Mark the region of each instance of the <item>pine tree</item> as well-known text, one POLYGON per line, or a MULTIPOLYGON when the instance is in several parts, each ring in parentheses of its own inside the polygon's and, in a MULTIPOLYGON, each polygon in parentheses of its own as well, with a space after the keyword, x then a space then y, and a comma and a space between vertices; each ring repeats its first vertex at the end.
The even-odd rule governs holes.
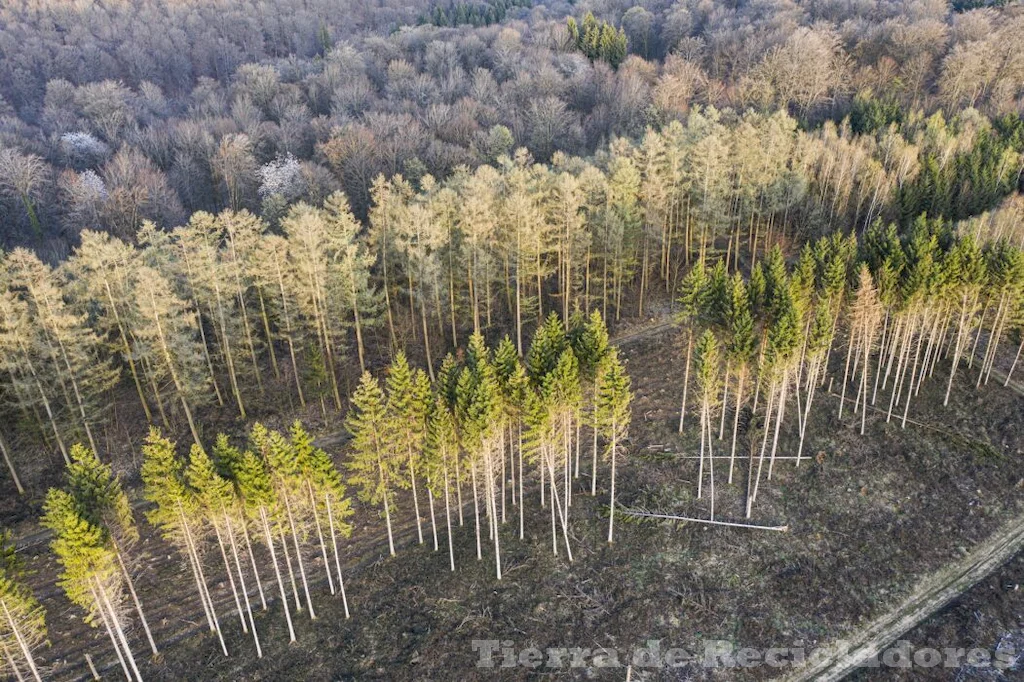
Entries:
POLYGON ((345 426, 352 435, 352 456, 345 466, 349 471, 348 484, 358 487, 358 499, 373 505, 382 505, 386 521, 390 554, 394 556, 395 552, 390 510, 394 507, 392 496, 399 470, 399 460, 387 444, 388 419, 384 394, 377 380, 368 373, 364 373, 351 399, 351 407, 345 421, 345 426))
POLYGON ((562 353, 568 346, 568 340, 562 322, 556 313, 552 312, 537 330, 531 343, 526 358, 526 368, 532 383, 539 387, 543 382, 545 377, 553 371, 562 353))
POLYGON ((711 414, 717 400, 721 378, 721 354, 718 341, 711 330, 705 330, 696 345, 695 352, 696 375, 701 407, 700 425, 701 433, 700 460, 698 479, 698 500, 702 497, 706 457, 710 476, 710 518, 714 521, 714 504, 715 498, 714 479, 714 460, 711 442, 711 414))
POLYGON ((449 550, 450 570, 455 571, 455 564, 452 534, 451 507, 451 480, 456 470, 455 461, 459 455, 459 444, 453 416, 444 398, 436 395, 428 419, 428 425, 425 444, 425 461, 430 489, 444 497, 446 524, 449 550))
POLYGON ((129 368, 137 394, 148 421, 153 423, 153 416, 146 396, 144 367, 139 365, 142 351, 134 333, 135 316, 134 280, 139 258, 135 248, 105 233, 83 230, 80 234, 81 243, 63 267, 70 279, 68 289, 73 304, 80 313, 90 313, 90 326, 96 329, 129 368))
POLYGON ((312 603, 305 563, 300 539, 305 540, 311 520, 305 513, 310 510, 303 502, 307 499, 306 474, 310 464, 303 458, 310 455, 311 448, 304 451, 296 448, 279 432, 266 429, 261 423, 255 423, 250 433, 250 441, 254 451, 262 456, 267 466, 277 503, 276 516, 278 534, 281 540, 285 563, 288 568, 297 610, 303 610, 303 603, 299 598, 287 542, 284 535, 290 536, 306 605, 311 619, 316 619, 315 609, 312 603))
POLYGON ((120 604, 123 585, 122 575, 103 529, 91 523, 79 511, 76 500, 69 492, 51 488, 45 501, 42 525, 52 531, 51 548, 63 569, 59 577, 59 584, 71 602, 86 611, 85 620, 89 625, 103 622, 127 678, 141 682, 141 676, 126 637, 122 621, 120 604))
POLYGON ((596 378, 595 407, 595 427, 600 429, 609 442, 606 454, 611 466, 610 477, 609 528, 608 542, 613 543, 614 518, 616 497, 616 477, 617 459, 620 453, 620 443, 627 436, 631 418, 630 405, 632 398, 630 390, 630 380, 619 357, 617 348, 611 348, 601 361, 596 378))
POLYGON ((419 371, 413 372, 409 366, 404 353, 399 350, 389 369, 386 382, 388 431, 388 447, 397 453, 405 455, 409 485, 412 491, 419 543, 424 544, 416 472, 422 454, 426 417, 429 406, 429 384, 419 371))
POLYGON ((108 390, 117 380, 117 373, 103 353, 101 339, 86 324, 85 316, 74 313, 64 300, 60 284, 53 271, 30 252, 19 248, 8 254, 0 267, 8 274, 3 279, 12 290, 22 292, 29 317, 36 328, 38 345, 35 367, 58 385, 67 409, 76 414, 79 427, 83 429, 92 449, 96 450, 92 424, 100 421, 108 403, 108 390))
POLYGON ((22 566, 18 559, 10 533, 4 530, 0 535, 0 646, 4 657, 0 665, 0 672, 8 673, 20 681, 25 679, 21 671, 25 666, 37 682, 42 680, 33 652, 46 638, 46 627, 44 610, 24 582, 22 566))
POLYGON ((204 345, 197 337, 202 327, 194 311, 174 293, 168 280, 154 268, 143 266, 138 269, 136 300, 138 305, 139 323, 135 335, 144 346, 150 369, 149 375, 159 409, 163 409, 158 386, 161 381, 170 380, 175 399, 180 403, 195 443, 201 444, 201 437, 192 409, 210 401, 209 387, 214 384, 203 368, 204 345))
POLYGON ((175 455, 175 444, 163 437, 156 428, 151 428, 143 447, 143 462, 140 473, 144 486, 144 498, 155 507, 146 513, 147 519, 158 528, 165 539, 184 553, 189 563, 210 631, 217 634, 224 656, 228 655, 221 631, 215 606, 210 596, 202 564, 197 533, 199 525, 197 500, 185 481, 185 464, 175 455))
POLYGON ((550 414, 552 438, 547 448, 547 465, 552 503, 558 511, 569 560, 572 561, 572 554, 568 540, 568 515, 571 502, 570 465, 571 439, 571 417, 577 410, 581 399, 578 362, 571 349, 567 348, 560 355, 556 365, 544 378, 541 390, 544 403, 550 414), (556 454, 560 451, 562 455, 561 461, 563 484, 562 488, 563 496, 559 497, 556 471, 557 459, 556 454))
MULTIPOLYGON (((592 455, 591 495, 596 496, 598 448, 598 435, 599 429, 596 419, 597 385, 597 375, 602 363, 611 350, 607 328, 603 319, 598 311, 594 310, 580 326, 580 333, 571 339, 570 343, 579 362, 581 380, 590 387, 590 402, 592 438, 593 444, 592 455)), ((577 454, 579 450, 579 430, 577 430, 577 454)), ((578 476, 578 454, 576 467, 578 476)))
POLYGON ((239 554, 237 532, 240 522, 234 485, 219 474, 213 461, 201 447, 193 444, 185 474, 189 486, 194 490, 201 517, 212 528, 244 633, 251 629, 258 657, 262 659, 262 649, 252 612, 251 605, 239 554), (235 577, 237 573, 245 608, 243 612, 235 577), (229 547, 234 564, 229 560, 227 547, 229 547), (246 614, 249 620, 247 625, 246 614))
POLYGON ((478 559, 482 558, 478 504, 478 471, 483 479, 485 508, 489 523, 489 534, 494 543, 496 576, 500 581, 502 573, 496 479, 500 474, 494 455, 503 427, 501 398, 499 385, 489 353, 480 334, 473 334, 470 339, 467 355, 467 366, 463 368, 457 388, 456 416, 460 429, 460 440, 470 462, 470 471, 473 482, 476 523, 478 559))
POLYGON ((340 555, 338 549, 337 536, 350 537, 352 526, 344 520, 353 514, 350 501, 346 496, 341 476, 331 457, 323 450, 314 446, 313 439, 297 419, 289 429, 291 447, 300 462, 308 497, 306 501, 314 522, 331 593, 336 594, 320 517, 321 501, 325 512, 334 555, 334 561, 346 617, 350 617, 341 569, 340 555))
POLYGON ((744 395, 743 391, 755 345, 755 332, 748 289, 739 273, 732 277, 728 311, 726 315, 726 324, 729 336, 727 354, 738 375, 729 468, 728 483, 732 484, 740 413, 742 408, 744 395))
MULTIPOLYGON (((246 450, 233 462, 232 471, 247 520, 256 525, 258 534, 270 553, 280 597, 288 628, 291 643, 296 641, 294 628, 271 523, 272 517, 279 530, 282 526, 277 520, 279 516, 277 512, 279 506, 270 475, 263 460, 251 450, 246 450)), ((283 552, 287 550, 287 542, 279 532, 283 552)))
POLYGON ((101 462, 95 453, 80 444, 71 447, 70 453, 72 464, 68 467, 66 475, 68 490, 76 502, 79 513, 91 523, 104 530, 137 612, 154 656, 159 654, 126 562, 126 556, 140 539, 128 497, 124 491, 120 479, 114 475, 111 467, 101 462))
POLYGON ((707 271, 702 261, 692 268, 684 278, 680 288, 680 296, 679 301, 682 306, 682 310, 679 316, 681 324, 686 325, 686 354, 682 401, 678 431, 682 434, 684 423, 689 384, 689 379, 693 346, 693 338, 694 328, 699 324, 706 311, 709 294, 709 281, 707 271))

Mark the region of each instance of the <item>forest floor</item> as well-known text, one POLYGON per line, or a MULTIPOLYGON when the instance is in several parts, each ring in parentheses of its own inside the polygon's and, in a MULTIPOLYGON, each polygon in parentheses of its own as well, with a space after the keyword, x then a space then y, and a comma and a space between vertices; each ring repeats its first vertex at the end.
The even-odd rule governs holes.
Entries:
MULTIPOLYGON (((340 598, 329 595, 321 559, 309 561, 318 620, 296 615, 297 642, 290 646, 275 586, 263 575, 270 611, 256 614, 265 657, 258 661, 251 639, 242 633, 224 577, 208 562, 231 657, 225 658, 205 625, 181 558, 145 526, 136 583, 163 653, 155 660, 147 659, 140 629, 129 634, 147 680, 524 679, 542 673, 590 679, 624 679, 631 656, 657 639, 662 654, 678 646, 696 657, 671 668, 633 667, 632 680, 770 679, 791 671, 767 666, 723 669, 701 666, 707 643, 725 639, 738 647, 804 647, 810 651, 839 638, 851 638, 867 624, 905 601, 922 579, 963 558, 1024 509, 1020 461, 1024 451, 1024 400, 995 381, 976 392, 973 371, 960 370, 949 408, 941 407, 945 384, 943 367, 912 402, 907 427, 869 411, 866 436, 859 435, 860 415, 836 418, 839 397, 822 390, 813 407, 803 463, 778 459, 772 481, 762 481, 751 523, 789 526, 785 533, 616 517, 616 544, 607 545, 608 466, 599 466, 597 498, 590 498, 589 435, 585 429, 581 476, 574 484, 569 533, 575 561, 569 563, 560 537, 557 557, 552 552, 549 509, 540 509, 536 483, 527 487, 526 540, 518 540, 517 508, 508 504, 500 538, 504 576, 495 580, 493 550, 484 529, 482 561, 476 559, 471 498, 454 538, 457 571, 450 572, 442 526, 440 552, 434 553, 427 520, 425 545, 417 544, 410 500, 401 500, 397 558, 388 558, 383 526, 375 511, 358 504, 353 537, 344 547, 346 585, 352 618, 345 620, 340 598), (622 667, 611 669, 556 667, 503 667, 500 650, 492 668, 481 667, 480 640, 521 651, 530 647, 615 647, 622 667)), ((680 336, 672 325, 653 320, 616 333, 635 391, 631 438, 619 468, 617 487, 620 507, 706 518, 709 498, 696 499, 697 459, 696 414, 688 414, 685 434, 677 433, 683 367, 680 336)), ((80 612, 65 601, 54 584, 56 570, 39 536, 26 553, 36 591, 47 607, 53 645, 39 652, 54 680, 85 679, 85 652, 113 678, 117 664, 105 635, 81 625, 80 612)), ((743 419, 733 485, 726 484, 730 423, 724 440, 715 442, 716 519, 744 521, 747 454, 760 445, 759 425, 743 419)), ((788 457, 796 453, 795 422, 787 417, 779 452, 788 457)), ((326 429, 322 442, 337 442, 326 429)))

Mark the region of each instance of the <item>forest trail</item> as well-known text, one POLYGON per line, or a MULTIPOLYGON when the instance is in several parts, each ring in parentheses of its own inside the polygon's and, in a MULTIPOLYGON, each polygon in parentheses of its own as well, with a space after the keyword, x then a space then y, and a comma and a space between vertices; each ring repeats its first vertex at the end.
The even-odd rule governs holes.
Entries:
POLYGON ((838 681, 850 674, 864 663, 873 659, 900 636, 943 607, 990 574, 1024 548, 1024 514, 1005 524, 978 547, 958 561, 935 572, 920 582, 914 592, 896 608, 880 617, 845 639, 837 641, 818 650, 810 659, 810 663, 784 679, 788 682, 801 682, 813 680, 819 682, 838 681))

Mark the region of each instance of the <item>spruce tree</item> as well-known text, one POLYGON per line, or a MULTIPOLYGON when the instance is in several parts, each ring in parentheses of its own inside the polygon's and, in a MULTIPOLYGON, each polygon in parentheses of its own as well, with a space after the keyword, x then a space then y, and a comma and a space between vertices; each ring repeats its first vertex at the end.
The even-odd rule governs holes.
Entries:
MULTIPOLYGON (((420 377, 421 371, 412 371, 403 352, 399 351, 389 369, 386 381, 388 432, 388 447, 404 456, 409 485, 412 491, 419 543, 424 544, 416 472, 422 454, 426 415, 429 408, 429 384, 424 377, 420 377)), ((405 487, 403 483, 399 482, 400 487, 405 487)))
POLYGON ((144 498, 155 506, 145 514, 148 520, 159 529, 163 537, 185 555, 189 563, 210 631, 217 634, 224 656, 229 655, 221 631, 215 606, 210 596, 201 560, 199 538, 197 532, 199 525, 199 507, 193 491, 189 488, 185 479, 185 464, 175 455, 175 444, 160 435, 159 429, 151 428, 143 447, 143 462, 140 473, 144 486, 144 498))
POLYGON ((386 522, 390 555, 394 556, 395 552, 390 510, 394 507, 393 492, 399 472, 400 461, 389 447, 387 431, 389 426, 385 397, 377 380, 368 373, 364 373, 356 390, 351 397, 351 407, 345 421, 345 426, 352 435, 351 456, 345 467, 349 470, 348 483, 358 488, 358 498, 366 503, 382 506, 386 522))
POLYGON ((446 524, 449 550, 450 570, 455 571, 455 564, 452 534, 451 507, 451 481, 456 470, 455 461, 459 454, 459 444, 454 419, 444 397, 436 396, 433 401, 428 419, 428 425, 425 444, 425 461, 429 483, 431 490, 436 490, 444 499, 446 524))
POLYGON ((609 442, 606 452, 606 456, 610 462, 610 494, 608 543, 613 543, 614 519, 616 496, 616 471, 621 441, 627 436, 631 418, 630 404, 632 399, 630 388, 630 380, 619 357, 617 348, 612 347, 601 361, 596 377, 595 408, 595 427, 600 429, 609 442))
POLYGON ((0 672, 9 674, 20 681, 26 679, 21 671, 26 668, 36 682, 43 682, 33 651, 45 641, 47 633, 44 610, 25 583, 22 566, 16 554, 11 534, 3 530, 0 534, 0 647, 4 656, 0 664, 0 672))
POLYGON ((135 523, 130 503, 119 478, 115 476, 110 465, 102 463, 94 452, 80 444, 71 447, 70 454, 72 461, 66 472, 67 487, 78 507, 78 511, 92 524, 104 530, 134 604, 154 656, 159 653, 136 591, 127 564, 129 554, 139 539, 139 533, 135 523))
POLYGON ((123 579, 104 529, 92 523, 80 513, 77 502, 69 492, 51 488, 44 504, 44 515, 40 523, 53 532, 51 548, 62 568, 58 583, 70 601, 84 610, 86 623, 92 625, 103 623, 126 676, 141 682, 141 675, 127 640, 121 614, 121 602, 123 579))
POLYGON ((219 474, 213 461, 205 451, 197 445, 193 444, 185 474, 189 486, 194 490, 201 517, 212 528, 244 633, 251 627, 258 658, 262 658, 262 649, 252 612, 251 605, 239 554, 237 533, 240 524, 236 494, 233 484, 219 474), (235 578, 237 572, 245 607, 243 611, 235 578), (233 561, 229 560, 228 547, 233 561), (249 620, 247 625, 246 614, 249 620))

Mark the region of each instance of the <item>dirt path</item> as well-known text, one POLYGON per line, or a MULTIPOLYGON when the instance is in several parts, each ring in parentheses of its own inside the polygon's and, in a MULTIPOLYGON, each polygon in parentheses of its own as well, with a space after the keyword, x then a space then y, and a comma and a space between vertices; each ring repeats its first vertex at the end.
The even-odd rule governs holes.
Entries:
POLYGON ((821 682, 841 680, 863 663, 873 659, 892 642, 926 618, 940 609, 995 570, 1024 548, 1024 516, 1019 516, 1003 526, 982 544, 960 560, 930 575, 921 582, 910 597, 893 610, 875 620, 850 637, 822 648, 811 657, 811 663, 784 679, 788 682, 816 681, 821 682))

